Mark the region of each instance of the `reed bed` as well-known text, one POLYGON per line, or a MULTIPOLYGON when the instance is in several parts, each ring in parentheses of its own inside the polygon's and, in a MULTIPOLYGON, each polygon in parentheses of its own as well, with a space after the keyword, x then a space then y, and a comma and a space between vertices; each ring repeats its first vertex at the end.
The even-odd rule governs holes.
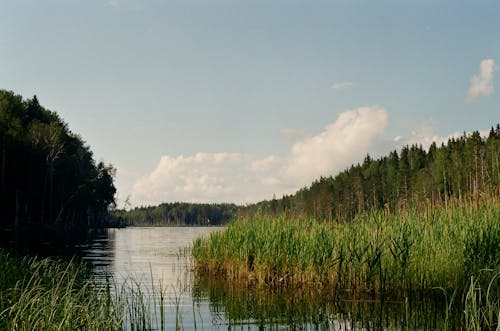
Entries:
POLYGON ((389 297, 410 298, 417 294, 438 297, 448 301, 444 329, 454 329, 450 316, 459 316, 459 326, 468 330, 500 330, 500 200, 486 199, 482 201, 464 204, 452 203, 445 207, 427 207, 413 208, 393 214, 383 211, 374 211, 358 216, 351 222, 340 224, 300 218, 292 219, 285 216, 272 217, 260 215, 232 222, 225 230, 212 233, 210 237, 197 239, 193 246, 193 254, 197 273, 236 282, 252 283, 256 285, 274 288, 294 288, 309 287, 327 288, 337 296, 356 298, 367 294, 380 298, 389 297))
MULTIPOLYGON (((166 329, 165 296, 166 288, 152 286, 151 291, 145 289, 144 285, 129 279, 118 285, 112 277, 104 284, 95 282, 91 273, 86 265, 78 262, 13 256, 0 249, 0 320, 0 330, 139 330, 166 329), (160 315, 155 311, 159 307, 160 315)), ((175 329, 180 329, 180 323, 175 329)))
POLYGON ((270 285, 327 284, 337 289, 378 293, 432 290, 437 287, 448 290, 463 288, 469 279, 483 269, 500 269, 500 203, 494 199, 473 204, 459 205, 449 208, 417 208, 394 214, 381 211, 374 211, 359 216, 351 222, 339 224, 332 222, 322 222, 312 219, 291 219, 284 216, 270 217, 261 215, 232 222, 225 230, 213 233, 209 237, 196 240, 193 247, 196 268, 202 272, 221 275, 231 279, 247 279, 252 282, 263 283, 270 285))
POLYGON ((0 251, 0 268, 2 272, 0 276, 0 329, 9 330, 37 330, 120 329, 122 322, 122 318, 108 291, 92 289, 92 283, 87 280, 89 276, 86 269, 73 261, 69 263, 47 259, 41 259, 22 257, 15 257, 0 251))

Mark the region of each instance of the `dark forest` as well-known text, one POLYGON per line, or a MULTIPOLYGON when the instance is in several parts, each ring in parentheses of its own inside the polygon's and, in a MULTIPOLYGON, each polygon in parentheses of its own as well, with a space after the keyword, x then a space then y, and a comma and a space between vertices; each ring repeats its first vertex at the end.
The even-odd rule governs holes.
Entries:
POLYGON ((43 224, 82 225, 104 225, 107 219, 108 208, 115 205, 114 195, 116 191, 113 181, 115 170, 112 165, 94 162, 92 151, 82 138, 70 130, 67 125, 56 113, 41 106, 36 96, 30 99, 24 99, 10 91, 0 90, 0 204, 2 212, 0 223, 2 226, 43 224))

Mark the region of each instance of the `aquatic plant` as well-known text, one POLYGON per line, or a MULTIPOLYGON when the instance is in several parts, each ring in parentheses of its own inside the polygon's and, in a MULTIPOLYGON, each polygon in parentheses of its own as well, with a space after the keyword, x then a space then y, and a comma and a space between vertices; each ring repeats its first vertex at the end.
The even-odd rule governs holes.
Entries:
POLYGON ((311 219, 289 218, 285 216, 272 217, 260 215, 234 221, 225 230, 212 233, 209 237, 196 240, 193 247, 196 269, 201 273, 213 275, 229 280, 263 284, 269 287, 306 286, 329 287, 339 291, 349 291, 351 298, 361 295, 405 297, 418 292, 436 296, 435 288, 442 288, 448 296, 455 291, 455 303, 460 302, 470 313, 465 325, 478 320, 474 312, 481 311, 481 315, 488 314, 488 323, 498 325, 498 282, 492 282, 490 286, 481 283, 481 292, 473 290, 477 285, 478 274, 485 268, 500 273, 500 201, 493 199, 485 199, 479 202, 463 204, 449 202, 449 206, 439 208, 422 205, 417 208, 410 208, 395 214, 382 210, 373 211, 358 215, 353 221, 339 224, 311 219), (487 288, 489 294, 488 301, 483 300, 487 288))
MULTIPOLYGON (((0 250, 0 288, 0 330, 124 330, 151 330, 154 326, 166 331, 164 306, 165 296, 163 287, 152 286, 148 289, 142 284, 132 279, 126 279, 119 283, 112 277, 108 278, 106 283, 95 282, 90 271, 86 265, 73 260, 68 261, 15 256, 0 250), (160 317, 154 314, 160 304, 160 317)), ((180 329, 180 324, 175 328, 180 329)))

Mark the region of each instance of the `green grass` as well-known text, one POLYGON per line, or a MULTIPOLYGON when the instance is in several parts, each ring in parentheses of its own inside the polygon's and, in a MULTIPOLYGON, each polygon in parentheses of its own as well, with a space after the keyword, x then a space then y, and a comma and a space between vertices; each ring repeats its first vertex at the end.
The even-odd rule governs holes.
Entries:
POLYGON ((161 321, 157 321, 158 317, 151 314, 155 304, 164 304, 150 299, 158 294, 153 288, 153 293, 146 293, 140 283, 129 280, 118 286, 111 277, 107 285, 95 283, 86 265, 72 261, 68 261, 22 257, 17 257, 0 250, 0 319, 0 330, 151 330, 154 323, 164 329, 165 320, 162 312, 161 321))
POLYGON ((471 277, 464 300, 464 317, 466 330, 480 330, 484 329, 493 330, 500 330, 500 287, 498 283, 500 282, 500 272, 494 272, 491 270, 483 270, 477 278, 471 277))
MULTIPOLYGON (((342 224, 320 222, 312 219, 292 219, 282 216, 273 218, 261 215, 232 222, 224 231, 212 233, 210 237, 196 240, 193 247, 196 268, 200 272, 239 281, 247 281, 268 286, 328 286, 338 292, 348 293, 352 296, 359 294, 406 296, 416 292, 436 295, 436 288, 442 288, 448 297, 454 294, 455 302, 460 301, 466 311, 475 312, 488 306, 490 323, 498 323, 499 296, 498 275, 490 281, 478 276, 484 268, 497 275, 500 271, 500 201, 492 199, 473 204, 457 205, 450 208, 416 208, 395 214, 376 211, 356 217, 354 221, 342 224), (480 295, 473 288, 481 288, 482 300, 473 300, 468 296, 480 295), (487 305, 483 298, 488 287, 490 296, 487 305), (475 282, 471 286, 471 276, 475 282), (479 306, 471 306, 475 301, 479 306)), ((471 312, 470 319, 477 320, 471 312)))
POLYGON ((120 329, 123 320, 117 305, 113 302, 109 291, 94 289, 89 279, 89 275, 85 267, 74 262, 64 263, 60 261, 22 257, 22 258, 15 257, 2 251, 0 255, 0 304, 0 329, 9 330, 59 330, 82 329, 120 329))

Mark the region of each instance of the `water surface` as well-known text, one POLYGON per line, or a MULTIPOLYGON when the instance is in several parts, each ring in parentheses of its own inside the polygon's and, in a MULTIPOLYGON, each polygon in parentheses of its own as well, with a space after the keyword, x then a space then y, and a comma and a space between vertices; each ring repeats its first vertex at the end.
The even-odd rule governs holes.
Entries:
MULTIPOLYGON (((194 274, 192 261, 189 254, 180 253, 190 246, 196 238, 223 229, 215 227, 131 227, 123 229, 110 229, 104 237, 95 239, 82 250, 84 259, 92 263, 97 278, 110 274, 119 282, 136 281, 153 298, 160 287, 165 294, 166 299, 164 303, 165 311, 166 329, 171 330, 180 327, 185 330, 267 330, 271 329, 316 330, 436 330, 443 328, 444 316, 444 301, 427 298, 422 299, 385 299, 382 303, 380 298, 362 297, 352 298, 335 296, 331 290, 315 286, 290 289, 258 287, 251 285, 236 285, 221 279, 215 279, 202 274, 194 274)), ((153 322, 159 322, 157 309, 153 314, 153 322)))
POLYGON ((178 328, 185 330, 404 330, 440 330, 444 328, 445 301, 431 297, 417 298, 375 298, 368 296, 337 295, 330 289, 313 284, 296 288, 264 287, 251 284, 235 284, 219 278, 215 278, 193 272, 193 262, 187 250, 195 239, 223 229, 219 227, 130 227, 122 229, 111 229, 73 234, 59 234, 46 230, 4 233, 1 242, 3 246, 44 255, 78 255, 90 264, 98 284, 104 285, 111 281, 118 287, 129 284, 139 287, 151 310, 152 328, 170 330, 178 328), (158 295, 161 291, 164 296, 161 310, 158 295))

